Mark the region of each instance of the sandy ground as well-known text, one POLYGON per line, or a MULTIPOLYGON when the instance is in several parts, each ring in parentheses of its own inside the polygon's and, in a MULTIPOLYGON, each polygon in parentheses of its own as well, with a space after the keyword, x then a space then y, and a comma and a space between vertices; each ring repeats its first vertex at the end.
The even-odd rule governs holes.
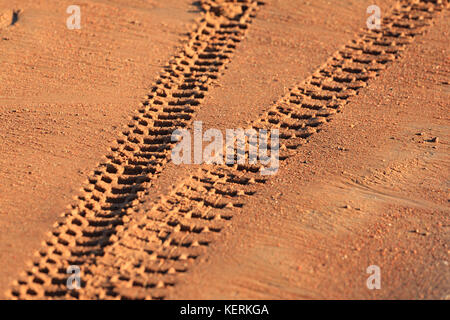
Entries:
MULTIPOLYGON (((450 294, 448 217, 449 211, 449 83, 450 65, 448 47, 449 14, 447 10, 438 16, 427 32, 407 47, 405 52, 355 97, 286 161, 282 162, 280 171, 246 199, 243 208, 234 208, 231 222, 165 294, 166 298, 210 299, 337 298, 442 299, 450 294), (366 284, 368 265, 381 266, 382 290, 368 290, 366 284)), ((84 1, 82 5, 82 30, 67 31, 65 9, 70 2, 0 1, 0 12, 4 18, 18 11, 18 19, 13 26, 0 22, 0 140, 0 293, 4 293, 40 247, 46 233, 77 194, 86 176, 96 165, 147 94, 165 63, 176 53, 195 18, 200 15, 199 7, 188 1, 84 1)), ((294 85, 306 78, 328 59, 338 48, 353 39, 366 20, 365 10, 372 1, 296 1, 272 0, 262 6, 223 74, 210 88, 194 119, 203 121, 205 128, 239 128, 255 120, 294 85)), ((169 162, 146 193, 147 207, 197 170, 198 166, 177 166, 169 162)), ((384 13, 394 2, 376 1, 384 13)))
POLYGON ((209 252, 203 264, 172 294, 174 298, 192 297, 206 299, 284 299, 368 299, 372 298, 393 299, 437 299, 448 298, 450 279, 448 262, 449 246, 448 222, 449 206, 449 127, 448 44, 443 37, 448 36, 449 20, 447 14, 427 36, 407 51, 401 62, 397 63, 347 106, 344 111, 293 158, 282 167, 279 174, 245 206, 221 241, 209 252), (368 290, 366 267, 378 264, 382 275, 382 290, 368 290), (439 143, 430 142, 437 136, 439 143))
POLYGON ((0 1, 0 7, 6 15, 12 10, 21 10, 18 21, 14 26, 1 29, 1 49, 0 130, 1 143, 0 172, 0 218, 1 268, 0 287, 5 288, 17 274, 17 267, 24 264, 38 248, 45 232, 51 229, 56 217, 65 210, 75 192, 80 188, 86 175, 95 165, 117 135, 117 131, 126 123, 147 92, 149 87, 163 65, 175 51, 179 41, 199 10, 188 1, 129 1, 127 5, 121 5, 119 1, 84 1, 82 7, 82 30, 67 30, 65 9, 73 2, 63 1, 48 3, 44 1, 0 1))

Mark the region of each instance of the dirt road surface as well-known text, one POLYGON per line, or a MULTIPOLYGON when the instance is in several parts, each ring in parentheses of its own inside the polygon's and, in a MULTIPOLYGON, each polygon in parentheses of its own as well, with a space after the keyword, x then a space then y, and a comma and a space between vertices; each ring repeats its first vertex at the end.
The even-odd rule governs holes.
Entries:
POLYGON ((450 65, 449 44, 450 16, 448 1, 354 1, 253 0, 241 1, 204 0, 196 2, 180 0, 119 1, 85 0, 81 5, 81 30, 69 30, 66 25, 68 1, 0 1, 0 297, 19 299, 373 299, 448 299, 450 295, 449 249, 450 177, 450 65), (264 176, 259 173, 260 165, 176 165, 171 159, 171 133, 178 128, 192 129, 193 121, 203 121, 203 130, 244 128, 280 130, 280 166, 277 174, 264 176), (368 30, 366 7, 375 4, 381 9, 381 30, 368 30), (81 269, 81 290, 67 289, 68 267, 76 265, 81 269), (379 266, 382 288, 369 291, 367 267, 379 266))

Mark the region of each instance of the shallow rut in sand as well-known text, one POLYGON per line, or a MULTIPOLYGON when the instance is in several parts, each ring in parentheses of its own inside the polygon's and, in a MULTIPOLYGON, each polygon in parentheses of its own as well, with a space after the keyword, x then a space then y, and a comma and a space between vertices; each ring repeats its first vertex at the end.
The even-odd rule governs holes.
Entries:
MULTIPOLYGON (((235 209, 245 206, 245 199, 258 191, 269 177, 259 175, 259 165, 210 166, 204 165, 197 174, 189 177, 155 203, 144 203, 153 179, 169 160, 169 153, 173 145, 170 138, 174 130, 188 125, 207 91, 209 83, 215 80, 244 34, 259 3, 252 1, 237 1, 218 6, 219 1, 206 1, 201 3, 205 11, 183 52, 170 63, 139 110, 133 121, 102 164, 92 174, 78 202, 66 216, 65 220, 56 226, 28 270, 14 283, 9 293, 11 298, 77 298, 164 299, 177 283, 177 278, 194 266, 198 258, 218 236, 221 230, 229 224, 235 209), (67 290, 66 283, 68 275, 65 270, 71 265, 80 265, 82 288, 78 290, 67 290)), ((429 27, 437 14, 448 7, 448 1, 399 1, 382 21, 382 30, 364 30, 352 41, 339 50, 311 76, 293 88, 252 124, 253 129, 280 129, 280 161, 289 157, 338 112, 393 61, 400 57, 402 50, 429 27)))

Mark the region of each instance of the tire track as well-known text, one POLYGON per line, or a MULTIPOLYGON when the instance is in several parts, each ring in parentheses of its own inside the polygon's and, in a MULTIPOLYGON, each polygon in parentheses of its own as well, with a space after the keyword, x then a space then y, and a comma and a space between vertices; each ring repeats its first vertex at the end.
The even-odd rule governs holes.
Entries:
POLYGON ((95 263, 97 257, 103 255, 104 248, 112 243, 110 237, 115 233, 117 228, 125 223, 125 218, 131 208, 138 204, 149 188, 153 179, 158 175, 169 160, 170 150, 174 144, 171 140, 171 135, 174 130, 188 126, 210 87, 230 61, 238 43, 242 41, 258 7, 262 3, 255 0, 201 0, 199 4, 203 11, 201 16, 196 22, 183 49, 164 68, 147 98, 142 103, 126 129, 111 148, 111 152, 105 158, 89 176, 76 204, 72 205, 70 211, 64 214, 65 221, 57 223, 29 269, 13 285, 13 289, 7 294, 13 298, 63 298, 72 294, 66 289, 66 270, 69 265, 83 265, 95 263))
MULTIPOLYGON (((266 180, 258 174, 259 165, 210 166, 204 165, 197 174, 191 176, 154 204, 141 204, 141 198, 132 199, 116 228, 98 229, 110 234, 103 236, 104 242, 101 247, 97 242, 90 249, 97 248, 98 252, 90 252, 89 259, 84 255, 85 245, 80 240, 93 230, 90 223, 94 221, 109 221, 107 217, 83 215, 77 209, 58 228, 48 242, 47 247, 40 251, 39 258, 21 280, 15 283, 10 295, 17 298, 56 297, 72 298, 162 299, 172 290, 179 277, 195 264, 197 259, 217 237, 221 230, 229 224, 235 209, 243 206, 246 198, 255 193, 266 180), (82 269, 82 289, 69 291, 65 287, 67 276, 65 268, 71 264, 78 264, 82 269)), ((405 47, 430 26, 435 15, 449 6, 447 1, 400 1, 382 21, 382 30, 363 30, 359 36, 337 52, 311 76, 294 88, 276 103, 251 126, 255 129, 269 129, 276 128, 280 130, 280 162, 289 157, 340 110, 373 79, 377 77, 391 62, 399 58, 405 47)))
POLYGON ((85 267, 84 272, 85 286, 80 292, 80 299, 164 299, 173 288, 180 276, 184 274, 207 249, 210 243, 216 239, 221 230, 229 224, 232 217, 232 209, 242 207, 241 196, 249 196, 253 194, 253 186, 264 181, 256 172, 254 177, 230 174, 227 170, 220 169, 212 171, 203 170, 197 175, 190 177, 148 210, 137 208, 130 216, 130 222, 114 235, 114 243, 106 248, 104 255, 97 260, 95 264, 85 267), (244 185, 251 187, 244 190, 239 189, 244 185))

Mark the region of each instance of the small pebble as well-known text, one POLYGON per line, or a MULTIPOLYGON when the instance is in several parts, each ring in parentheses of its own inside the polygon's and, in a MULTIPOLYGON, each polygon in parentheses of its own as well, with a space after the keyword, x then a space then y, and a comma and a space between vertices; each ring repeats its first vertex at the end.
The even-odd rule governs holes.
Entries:
POLYGON ((431 141, 429 142, 438 143, 439 142, 439 138, 438 137, 434 137, 428 141, 431 141))

